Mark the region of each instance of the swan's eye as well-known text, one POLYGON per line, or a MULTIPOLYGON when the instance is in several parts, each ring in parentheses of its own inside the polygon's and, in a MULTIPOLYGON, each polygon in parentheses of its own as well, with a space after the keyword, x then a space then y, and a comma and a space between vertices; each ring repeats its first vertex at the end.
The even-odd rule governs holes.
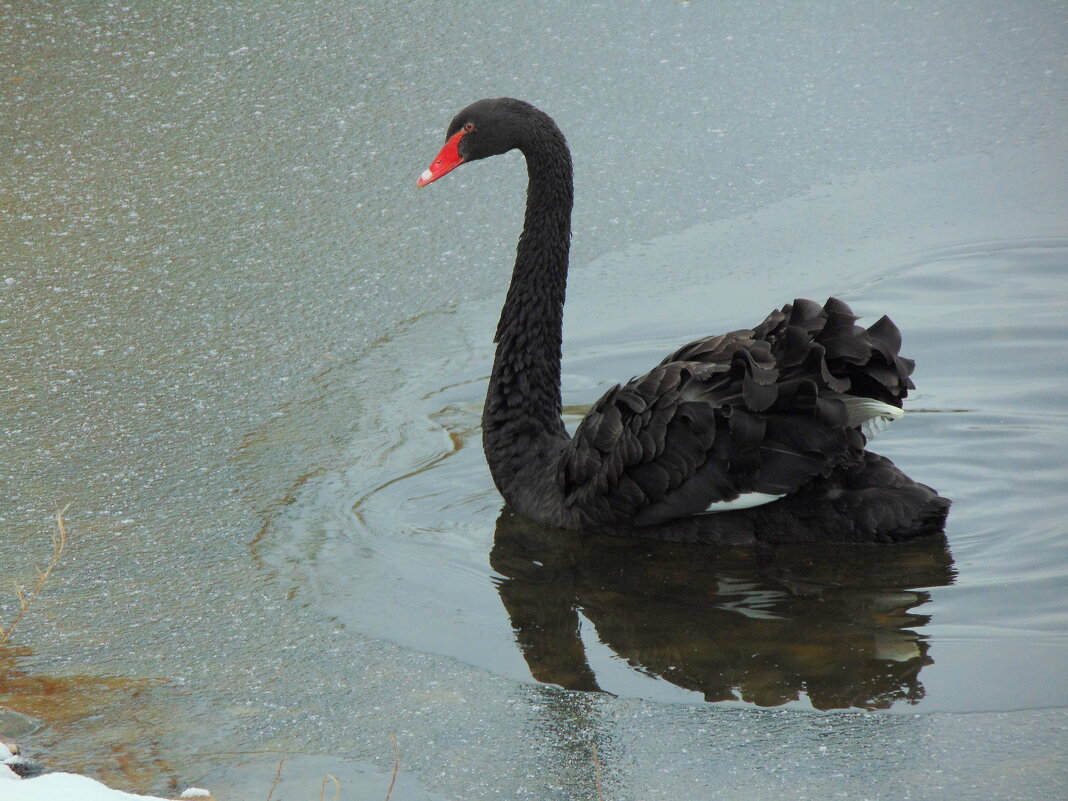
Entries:
POLYGON ((471 122, 466 122, 463 127, 464 132, 469 132, 475 129, 475 125, 471 122))

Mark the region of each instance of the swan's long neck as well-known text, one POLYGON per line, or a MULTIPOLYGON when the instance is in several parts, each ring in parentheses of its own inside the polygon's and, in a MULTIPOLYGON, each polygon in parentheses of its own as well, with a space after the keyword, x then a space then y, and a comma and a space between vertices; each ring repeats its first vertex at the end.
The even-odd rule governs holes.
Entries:
POLYGON ((543 469, 567 437, 561 418, 560 367, 562 334, 562 319, 568 266, 573 189, 571 158, 564 137, 547 117, 521 148, 527 160, 529 182, 524 226, 517 248, 515 267, 495 338, 497 346, 483 417, 484 446, 495 482, 510 502, 508 487, 516 481, 530 481, 530 476, 518 477, 519 472, 543 469))

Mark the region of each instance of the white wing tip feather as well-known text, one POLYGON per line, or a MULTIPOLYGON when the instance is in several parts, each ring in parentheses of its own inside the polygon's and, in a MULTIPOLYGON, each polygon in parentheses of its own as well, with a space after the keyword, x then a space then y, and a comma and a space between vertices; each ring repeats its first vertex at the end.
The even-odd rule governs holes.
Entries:
POLYGON ((854 396, 845 396, 841 399, 846 403, 849 417, 848 424, 852 427, 857 427, 869 442, 879 434, 886 430, 890 424, 901 418, 906 413, 903 409, 874 399, 854 396))
POLYGON ((734 510, 751 508, 768 504, 785 496, 781 494, 770 494, 754 492, 740 494, 736 499, 729 501, 720 501, 712 503, 702 514, 716 513, 734 510))

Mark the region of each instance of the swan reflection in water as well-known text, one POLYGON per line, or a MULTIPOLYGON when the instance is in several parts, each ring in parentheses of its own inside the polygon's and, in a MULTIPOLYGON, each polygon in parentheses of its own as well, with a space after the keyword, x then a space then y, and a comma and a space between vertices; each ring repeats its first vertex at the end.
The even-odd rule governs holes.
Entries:
POLYGON ((499 574, 498 589, 533 679, 574 690, 601 691, 598 679, 587 658, 580 634, 580 614, 595 626, 598 639, 634 669, 703 695, 706 702, 740 700, 767 708, 806 698, 820 710, 851 708, 884 709, 902 701, 917 703, 925 694, 918 674, 930 662, 927 638, 916 632, 930 617, 911 611, 931 599, 921 588, 950 585, 955 575, 944 534, 933 534, 895 545, 808 543, 739 547, 683 544, 584 534, 542 527, 504 509, 497 523, 490 565, 499 574))

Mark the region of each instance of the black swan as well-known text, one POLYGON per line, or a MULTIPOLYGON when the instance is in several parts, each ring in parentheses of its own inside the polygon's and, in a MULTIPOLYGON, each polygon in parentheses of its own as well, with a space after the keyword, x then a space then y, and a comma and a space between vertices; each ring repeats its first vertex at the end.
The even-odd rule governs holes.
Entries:
POLYGON ((461 111, 449 124, 443 149, 417 182, 424 187, 464 163, 519 149, 526 158, 528 181, 526 211, 511 282, 496 333, 497 348, 483 414, 483 446, 495 484, 513 511, 542 524, 569 529, 687 541, 729 542, 819 540, 892 541, 942 529, 949 503, 928 487, 911 481, 888 460, 865 451, 867 437, 901 415, 914 362, 899 356, 900 333, 886 316, 864 330, 845 303, 832 297, 823 305, 800 299, 773 312, 756 327, 704 338, 683 346, 648 373, 611 389, 595 403, 571 437, 564 429, 560 391, 562 319, 569 259, 573 189, 571 154, 563 134, 549 116, 524 101, 502 98, 479 100, 461 111))

